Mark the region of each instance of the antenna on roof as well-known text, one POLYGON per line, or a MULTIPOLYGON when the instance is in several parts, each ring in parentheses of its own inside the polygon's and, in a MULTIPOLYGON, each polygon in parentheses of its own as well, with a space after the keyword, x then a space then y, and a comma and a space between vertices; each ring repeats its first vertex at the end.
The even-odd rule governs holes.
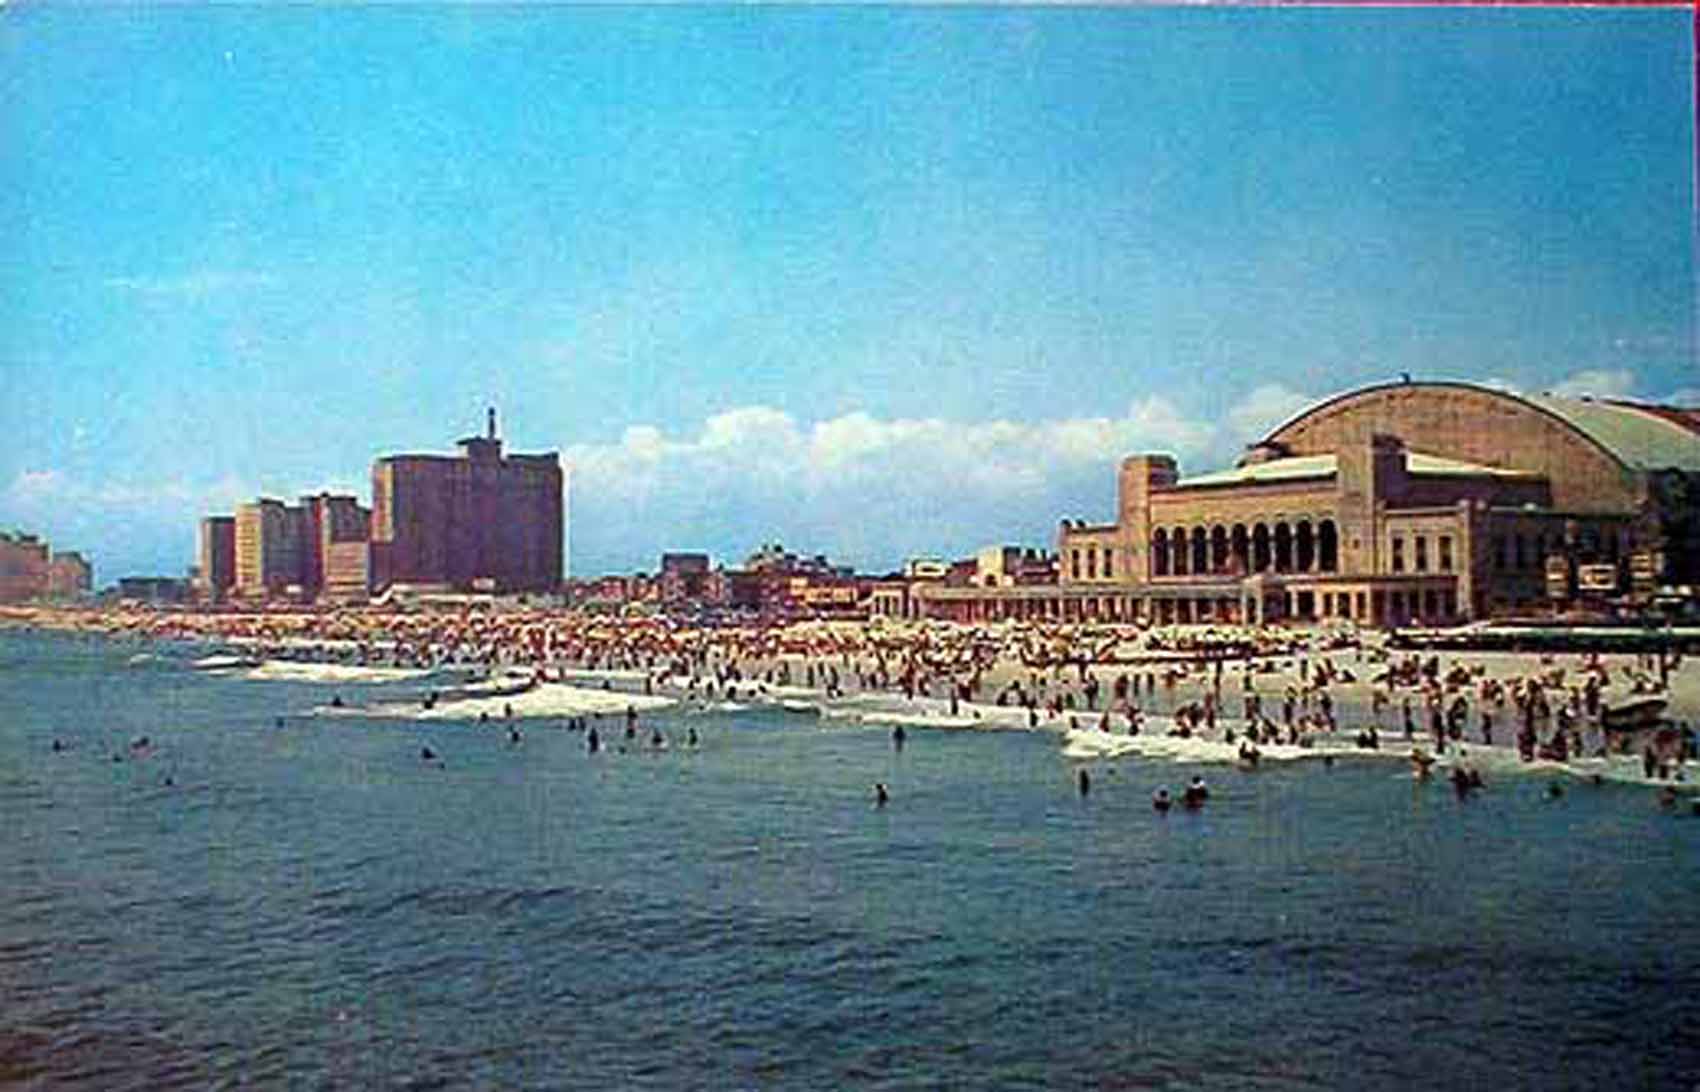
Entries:
POLYGON ((487 439, 494 441, 497 437, 496 411, 494 407, 487 408, 487 439))

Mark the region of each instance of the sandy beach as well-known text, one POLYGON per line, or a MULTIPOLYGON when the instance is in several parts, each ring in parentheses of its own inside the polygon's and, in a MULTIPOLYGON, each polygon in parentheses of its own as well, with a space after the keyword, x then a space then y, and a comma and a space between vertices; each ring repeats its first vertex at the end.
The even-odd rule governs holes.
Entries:
POLYGON ((1547 772, 1694 787, 1692 726, 1700 719, 1700 671, 1689 657, 1627 654, 1415 653, 1389 650, 1385 633, 1350 628, 1053 626, 1018 623, 971 627, 939 622, 810 622, 781 627, 692 628, 653 619, 619 620, 540 612, 491 614, 312 613, 247 615, 39 609, 6 611, 0 623, 73 631, 140 643, 186 641, 241 654, 245 676, 347 684, 420 678, 448 668, 471 674, 475 682, 421 708, 380 706, 366 712, 441 720, 602 715, 680 705, 691 708, 763 705, 840 722, 955 730, 1039 730, 1060 733, 1065 756, 1087 762, 1137 757, 1228 763, 1346 758, 1410 759, 1413 749, 1432 758, 1436 772, 1464 764, 1480 773, 1547 772), (1601 712, 1637 700, 1664 701, 1663 717, 1637 731, 1603 731, 1601 712))

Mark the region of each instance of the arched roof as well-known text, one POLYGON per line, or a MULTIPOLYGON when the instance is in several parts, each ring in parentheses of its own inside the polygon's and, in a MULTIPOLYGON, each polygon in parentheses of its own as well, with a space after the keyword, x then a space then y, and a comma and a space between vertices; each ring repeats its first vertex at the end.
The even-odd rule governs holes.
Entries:
MULTIPOLYGON (((1343 408, 1344 404, 1386 393, 1459 390, 1533 410, 1557 422, 1610 457, 1625 470, 1645 472, 1672 468, 1700 474, 1700 428, 1691 412, 1664 406, 1642 405, 1627 401, 1561 397, 1549 394, 1529 395, 1459 382, 1381 384, 1350 391, 1312 406, 1271 431, 1263 443, 1277 443, 1320 415, 1343 408)), ((1412 447, 1422 447, 1423 436, 1406 436, 1412 447)))

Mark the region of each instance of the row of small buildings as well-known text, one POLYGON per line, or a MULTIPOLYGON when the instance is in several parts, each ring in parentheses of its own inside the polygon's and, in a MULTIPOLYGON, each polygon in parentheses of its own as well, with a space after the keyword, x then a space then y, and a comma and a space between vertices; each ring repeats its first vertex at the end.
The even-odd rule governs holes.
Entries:
POLYGON ((302 497, 296 505, 265 497, 237 506, 234 514, 208 516, 200 521, 196 564, 190 576, 195 598, 207 603, 280 601, 353 603, 393 594, 480 591, 499 593, 556 593, 561 585, 564 530, 564 480, 558 454, 504 454, 492 408, 484 435, 459 440, 459 455, 406 454, 380 457, 372 463, 372 506, 366 508, 353 496, 324 493, 302 497))
POLYGON ((951 561, 933 558, 910 559, 899 572, 875 575, 857 573, 852 567, 832 564, 822 555, 798 556, 776 543, 762 546, 738 567, 715 566, 707 553, 675 552, 662 554, 657 572, 607 576, 570 582, 565 592, 568 605, 603 613, 626 612, 660 613, 696 617, 721 613, 770 619, 819 618, 914 617, 922 590, 1055 586, 1058 572, 1056 555, 1038 549, 991 545, 972 557, 951 561))

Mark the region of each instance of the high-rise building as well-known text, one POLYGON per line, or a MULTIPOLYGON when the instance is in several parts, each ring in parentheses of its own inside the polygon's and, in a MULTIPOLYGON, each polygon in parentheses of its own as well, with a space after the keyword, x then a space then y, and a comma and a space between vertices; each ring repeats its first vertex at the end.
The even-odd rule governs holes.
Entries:
POLYGON ((304 552, 303 585, 308 594, 342 600, 363 599, 369 591, 370 565, 370 510, 360 505, 354 497, 321 494, 302 501, 307 527, 307 548, 304 552))
POLYGON ((46 542, 33 535, 20 533, 12 534, 0 533, 0 602, 19 602, 39 598, 46 594, 48 587, 49 550, 46 542))
POLYGON ((54 552, 48 566, 48 594, 50 598, 61 600, 75 600, 88 596, 92 590, 92 567, 77 551, 54 552))
POLYGON ((555 591, 562 577, 563 515, 563 476, 558 454, 504 455, 492 408, 485 436, 462 439, 460 456, 406 454, 382 457, 373 464, 371 584, 377 590, 397 585, 490 589, 505 591, 555 591))
POLYGON ((276 500, 263 498, 257 501, 237 506, 234 521, 236 593, 246 598, 255 598, 284 593, 291 585, 300 586, 302 581, 304 510, 287 506, 276 500))
POLYGON ((209 516, 200 520, 198 542, 198 593, 205 602, 220 602, 227 598, 236 580, 236 550, 235 521, 232 516, 209 516))

